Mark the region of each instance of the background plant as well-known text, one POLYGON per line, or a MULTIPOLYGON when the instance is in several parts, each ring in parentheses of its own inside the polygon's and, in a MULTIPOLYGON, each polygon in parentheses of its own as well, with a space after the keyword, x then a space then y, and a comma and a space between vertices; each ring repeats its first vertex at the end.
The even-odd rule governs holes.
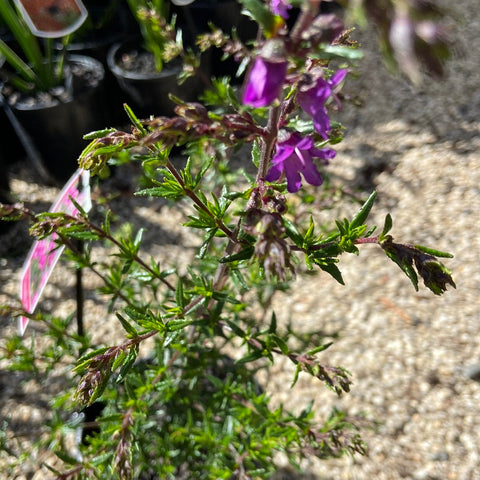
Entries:
POLYGON ((171 60, 180 54, 183 49, 181 38, 176 38, 177 32, 175 28, 175 18, 170 19, 169 3, 162 0, 144 0, 138 1, 132 0, 128 0, 128 5, 138 24, 144 43, 145 48, 154 56, 156 71, 162 71, 164 66, 164 62, 171 60))
MULTIPOLYGON (((0 16, 14 37, 22 54, 23 58, 0 37, 0 53, 4 55, 6 63, 10 66, 11 70, 4 69, 0 70, 2 81, 22 92, 46 92, 61 84, 64 78, 65 53, 54 50, 54 39, 48 38, 41 41, 32 33, 16 7, 8 0, 0 3, 0 16)), ((64 38, 64 44, 68 43, 68 38, 64 38)))
MULTIPOLYGON (((342 139, 342 127, 330 120, 331 108, 340 98, 339 88, 351 58, 358 58, 356 45, 334 17, 319 17, 309 4, 305 4, 294 26, 284 33, 281 15, 288 13, 288 6, 275 12, 254 1, 245 4, 267 37, 255 51, 244 48, 235 50, 240 60, 251 65, 240 101, 227 80, 216 80, 203 105, 179 103, 175 117, 141 121, 127 108, 133 127, 131 132, 112 130, 92 134, 92 143, 81 155, 80 164, 95 173, 103 171, 106 164, 124 160, 142 163, 143 177, 139 195, 157 197, 191 206, 185 225, 199 232, 202 240, 197 255, 185 272, 176 270, 174 265, 159 265, 155 258, 144 258, 141 250, 142 230, 133 234, 112 224, 110 212, 98 223, 83 212, 78 219, 60 214, 33 214, 23 207, 4 208, 5 216, 30 216, 34 222, 32 233, 40 238, 55 231, 76 264, 97 274, 126 336, 124 343, 95 348, 85 339, 76 339, 84 353, 77 366, 76 400, 89 405, 104 401, 98 432, 74 456, 59 442, 54 445, 69 470, 56 473, 59 478, 118 476, 128 478, 150 475, 166 478, 264 478, 272 472, 275 452, 284 452, 294 465, 305 455, 323 457, 365 450, 356 428, 361 422, 335 410, 327 421, 319 422, 309 404, 298 415, 270 407, 268 395, 255 378, 258 373, 283 356, 296 367, 293 385, 300 374, 312 375, 338 394, 350 390, 350 374, 338 366, 326 365, 320 360, 331 339, 316 339, 314 344, 299 341, 299 336, 277 324, 275 313, 265 314, 274 301, 271 293, 290 284, 295 271, 319 268, 343 283, 337 257, 344 253, 357 254, 362 243, 376 244, 402 268, 417 289, 419 275, 433 292, 440 295, 453 281, 449 271, 436 258, 450 255, 418 245, 396 243, 391 236, 392 218, 387 215, 380 235, 366 221, 375 201, 375 193, 365 200, 355 216, 325 225, 317 222, 314 213, 298 215, 295 197, 309 186, 321 183, 325 162, 334 156, 333 145, 342 139), (255 175, 229 170, 232 149, 249 145, 255 175), (113 247, 111 258, 93 262, 91 253, 96 242, 105 242, 113 247), (140 361, 137 357, 142 345, 152 337, 156 345, 140 361), (187 162, 170 155, 173 146, 182 146, 189 154, 187 162), (253 292, 264 312, 263 319, 254 314, 249 301, 253 292), (78 238, 86 242, 85 250, 78 247, 78 238)), ((59 436, 66 423, 54 420, 50 426, 59 436)), ((64 408, 72 401, 69 394, 61 398, 64 408)), ((232 44, 225 40, 224 47, 230 53, 232 44)), ((201 38, 203 46, 214 36, 201 38)))

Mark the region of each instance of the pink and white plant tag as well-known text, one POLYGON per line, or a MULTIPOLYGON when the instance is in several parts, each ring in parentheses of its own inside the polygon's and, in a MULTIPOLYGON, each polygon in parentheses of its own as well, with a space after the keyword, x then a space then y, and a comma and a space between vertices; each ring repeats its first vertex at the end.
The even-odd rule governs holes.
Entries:
POLYGON ((60 38, 72 33, 80 27, 88 16, 88 12, 81 0, 14 0, 14 1, 32 33, 36 36, 46 38, 60 38))
MULTIPOLYGON (((23 308, 29 313, 33 313, 38 303, 40 297, 59 258, 63 252, 64 246, 59 246, 54 242, 57 236, 54 232, 51 236, 34 242, 24 264, 20 281, 20 298, 23 308)), ((78 169, 65 185, 50 209, 50 212, 61 212, 77 217, 78 210, 72 201, 73 198, 87 213, 91 208, 91 204, 89 180, 89 171, 78 169)), ((18 324, 20 335, 24 335, 28 322, 28 318, 21 316, 18 324)))

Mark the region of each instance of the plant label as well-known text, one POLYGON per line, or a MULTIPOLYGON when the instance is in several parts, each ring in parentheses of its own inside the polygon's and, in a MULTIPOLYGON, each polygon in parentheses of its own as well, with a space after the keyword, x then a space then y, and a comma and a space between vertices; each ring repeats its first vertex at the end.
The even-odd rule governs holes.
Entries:
POLYGON ((72 33, 80 27, 87 17, 88 13, 81 0, 15 0, 15 3, 33 34, 38 37, 49 38, 57 38, 65 36, 72 33))
MULTIPOLYGON (((56 244, 55 239, 57 235, 54 232, 51 236, 34 242, 25 262, 23 268, 20 281, 20 298, 24 309, 29 313, 33 312, 56 264, 63 251, 64 247, 56 244)), ((62 212, 77 217, 78 209, 72 201, 73 198, 85 211, 89 211, 91 207, 89 180, 89 171, 78 169, 64 187, 49 211, 54 212, 62 212)), ((29 318, 22 316, 19 320, 19 331, 21 335, 25 332, 29 318)))

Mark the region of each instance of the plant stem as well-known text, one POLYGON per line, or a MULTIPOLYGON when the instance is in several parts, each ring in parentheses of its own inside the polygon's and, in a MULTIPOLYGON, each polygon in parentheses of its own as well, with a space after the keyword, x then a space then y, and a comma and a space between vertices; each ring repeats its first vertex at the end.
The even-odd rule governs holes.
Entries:
POLYGON ((153 269, 146 264, 138 255, 125 249, 122 244, 118 241, 112 236, 108 234, 100 227, 92 223, 88 223, 88 227, 92 230, 99 234, 100 237, 109 240, 123 252, 129 254, 134 261, 147 271, 153 276, 157 278, 166 286, 172 291, 175 291, 175 287, 169 283, 166 279, 158 276, 153 269))
POLYGON ((354 244, 364 244, 371 243, 378 244, 379 242, 379 237, 378 235, 373 237, 359 238, 354 241, 354 244))
POLYGON ((203 202, 196 194, 195 192, 186 186, 181 176, 169 159, 166 166, 175 178, 185 193, 197 206, 200 209, 205 213, 211 218, 215 220, 217 227, 231 240, 237 241, 236 234, 226 226, 221 219, 212 214, 208 208, 203 202))
POLYGON ((264 134, 262 138, 261 154, 259 166, 256 179, 257 184, 262 184, 267 173, 273 150, 276 143, 278 132, 278 121, 280 113, 280 106, 276 106, 270 108, 268 121, 264 131, 264 134))

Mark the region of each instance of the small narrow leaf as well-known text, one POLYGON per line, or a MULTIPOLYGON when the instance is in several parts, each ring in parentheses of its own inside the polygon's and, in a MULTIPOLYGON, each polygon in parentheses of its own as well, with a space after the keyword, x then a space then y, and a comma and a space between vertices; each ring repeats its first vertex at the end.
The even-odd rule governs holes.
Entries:
POLYGON ((279 348, 284 355, 289 355, 290 351, 290 350, 286 342, 279 336, 275 334, 271 334, 270 336, 279 348))
POLYGON ((236 361, 236 364, 240 364, 239 365, 247 363, 252 362, 261 358, 264 356, 262 350, 256 350, 251 353, 243 357, 236 361))
POLYGON ((131 108, 125 103, 124 108, 130 120, 135 127, 140 131, 143 136, 146 136, 148 133, 140 121, 136 116, 131 108))
POLYGON ((245 260, 251 258, 254 252, 254 247, 252 246, 247 246, 237 253, 225 256, 220 259, 220 263, 227 263, 236 261, 245 260))
POLYGON ((271 333, 276 333, 277 327, 277 323, 276 316, 275 312, 273 312, 271 318, 270 326, 268 331, 271 333))
POLYGON ((182 278, 179 278, 177 283, 177 287, 175 293, 175 297, 177 305, 183 310, 185 306, 185 300, 184 296, 183 283, 181 279, 182 278))
POLYGON ((303 238, 302 236, 297 229, 295 225, 291 221, 286 218, 283 219, 287 235, 297 246, 303 246, 303 238))
POLYGON ((193 322, 192 320, 180 319, 176 320, 172 320, 168 321, 167 326, 167 331, 169 332, 173 332, 184 329, 186 327, 192 324, 193 322))
POLYGON ((324 271, 328 273, 339 283, 343 285, 345 285, 341 272, 337 266, 333 263, 329 263, 327 264, 318 264, 320 268, 324 271))
POLYGON ((257 22, 264 31, 267 38, 272 36, 284 22, 282 18, 272 13, 270 9, 268 9, 266 5, 258 0, 240 0, 244 7, 243 13, 247 15, 257 22))
POLYGON ((124 380, 126 375, 134 364, 138 354, 138 345, 133 348, 131 348, 126 356, 119 372, 116 379, 116 383, 122 383, 124 380))
POLYGON ((393 223, 392 218, 390 214, 387 214, 385 220, 384 226, 382 232, 379 237, 379 239, 380 241, 384 239, 391 229, 393 225, 393 223))
POLYGON ((78 373, 81 370, 90 363, 90 360, 97 356, 102 354, 106 352, 109 348, 110 347, 102 347, 82 356, 78 361, 76 366, 73 370, 78 373))
POLYGON ((121 314, 117 312, 116 315, 122 325, 122 326, 130 337, 134 338, 138 336, 138 332, 136 330, 121 314))
POLYGON ((414 247, 423 252, 438 257, 448 258, 452 258, 455 256, 454 255, 447 252, 445 252, 434 249, 420 245, 414 245, 414 247))
POLYGON ((88 140, 92 140, 105 137, 106 136, 111 133, 115 132, 117 130, 114 128, 106 128, 106 129, 90 132, 84 135, 83 134, 83 139, 88 140))
POLYGON ((329 348, 333 343, 334 342, 330 342, 316 347, 307 352, 307 355, 312 356, 325 350, 329 348))
POLYGON ((358 213, 357 213, 350 224, 350 229, 354 230, 353 229, 360 226, 364 224, 372 208, 377 195, 377 191, 373 191, 358 213))

